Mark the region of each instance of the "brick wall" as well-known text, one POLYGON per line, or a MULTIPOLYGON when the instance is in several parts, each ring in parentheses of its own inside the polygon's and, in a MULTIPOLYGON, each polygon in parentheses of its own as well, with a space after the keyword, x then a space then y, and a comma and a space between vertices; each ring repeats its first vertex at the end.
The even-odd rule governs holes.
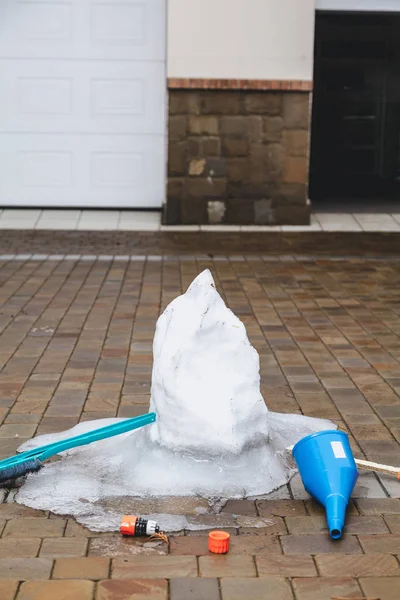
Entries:
POLYGON ((310 92, 278 91, 169 89, 169 136, 167 201, 164 212, 164 222, 168 224, 208 224, 219 223, 242 224, 308 224, 310 211, 307 196, 310 92))

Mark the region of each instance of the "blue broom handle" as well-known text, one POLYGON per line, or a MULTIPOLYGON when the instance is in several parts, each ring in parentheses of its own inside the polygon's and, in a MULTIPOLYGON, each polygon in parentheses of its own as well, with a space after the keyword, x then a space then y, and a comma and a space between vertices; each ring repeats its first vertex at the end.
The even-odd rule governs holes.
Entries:
POLYGON ((12 464, 19 464, 30 458, 40 458, 42 461, 68 449, 88 444, 121 434, 155 422, 156 418, 156 413, 153 412, 130 419, 129 419, 76 436, 27 451, 12 457, 0 461, 0 470, 12 464))
POLYGON ((156 413, 149 413, 123 422, 117 423, 65 440, 59 442, 52 445, 54 448, 43 448, 40 452, 40 458, 42 461, 56 454, 75 447, 88 444, 121 434, 141 427, 153 423, 156 419, 156 413))

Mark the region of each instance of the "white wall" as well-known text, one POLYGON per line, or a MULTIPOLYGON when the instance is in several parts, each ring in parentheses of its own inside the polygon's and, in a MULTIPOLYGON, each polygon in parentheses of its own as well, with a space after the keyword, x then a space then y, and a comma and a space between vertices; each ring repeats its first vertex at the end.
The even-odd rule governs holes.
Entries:
POLYGON ((177 78, 212 78, 300 80, 312 80, 315 0, 168 0, 168 77, 177 78))
POLYGON ((316 5, 317 9, 324 10, 349 11, 369 11, 392 12, 400 12, 400 0, 316 0, 316 5))

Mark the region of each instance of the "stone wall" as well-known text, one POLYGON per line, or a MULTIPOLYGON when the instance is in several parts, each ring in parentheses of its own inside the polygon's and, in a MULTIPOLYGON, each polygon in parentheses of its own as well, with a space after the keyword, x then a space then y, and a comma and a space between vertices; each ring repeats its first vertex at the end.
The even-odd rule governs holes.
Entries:
POLYGON ((302 224, 308 224, 310 209, 307 197, 310 103, 310 94, 306 92, 275 91, 189 90, 169 90, 169 132, 167 201, 164 212, 164 223, 169 224, 302 224))

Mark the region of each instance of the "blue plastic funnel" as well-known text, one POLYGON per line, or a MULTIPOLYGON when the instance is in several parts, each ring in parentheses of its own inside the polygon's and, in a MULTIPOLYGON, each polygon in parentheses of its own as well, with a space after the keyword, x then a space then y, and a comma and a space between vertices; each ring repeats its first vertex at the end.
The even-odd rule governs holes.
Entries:
POLYGON ((337 540, 341 537, 344 524, 347 505, 358 476, 358 472, 350 446, 347 434, 341 431, 329 430, 309 435, 298 442, 293 449, 293 456, 295 460, 306 491, 325 507, 327 523, 332 538, 337 540))

